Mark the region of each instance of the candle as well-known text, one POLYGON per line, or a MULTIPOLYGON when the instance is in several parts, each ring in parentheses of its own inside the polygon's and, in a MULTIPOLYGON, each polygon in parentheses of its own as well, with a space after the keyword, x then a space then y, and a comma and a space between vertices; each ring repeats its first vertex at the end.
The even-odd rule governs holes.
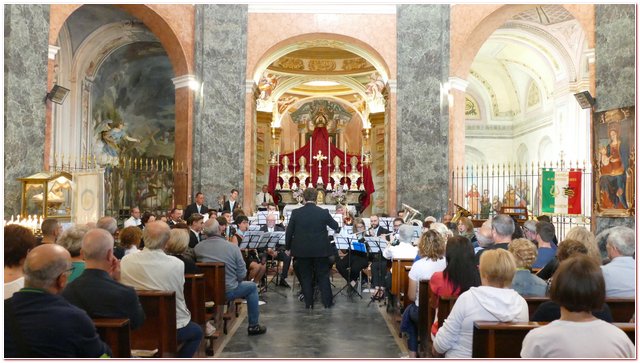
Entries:
POLYGON ((296 174, 296 162, 297 164, 296 155, 296 143, 294 140, 294 144, 293 159, 293 181, 294 187, 292 187, 292 189, 296 189, 294 188, 296 184, 296 182, 295 184, 296 174))
POLYGON ((347 172, 347 148, 346 139, 345 139, 343 144, 344 150, 344 166, 345 170, 344 177, 344 185, 346 188, 346 184, 347 178, 346 179, 347 172))
POLYGON ((279 166, 280 168, 280 146, 278 146, 277 153, 277 173, 276 188, 279 183, 280 175, 279 166))
POLYGON ((312 185, 312 173, 313 165, 312 148, 313 144, 312 139, 312 137, 310 137, 309 142, 309 151, 310 155, 309 160, 310 167, 309 174, 309 181, 310 179, 309 185, 312 185))
MULTIPOLYGON (((328 161, 327 163, 328 175, 330 174, 331 156, 331 137, 329 137, 328 146, 328 161)), ((328 177, 329 182, 331 182, 330 177, 328 177)))

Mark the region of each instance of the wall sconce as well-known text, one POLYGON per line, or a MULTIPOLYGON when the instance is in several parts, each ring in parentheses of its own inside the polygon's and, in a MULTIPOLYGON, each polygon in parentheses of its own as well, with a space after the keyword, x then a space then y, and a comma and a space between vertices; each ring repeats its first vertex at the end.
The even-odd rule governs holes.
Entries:
POLYGON ((62 104, 67 96, 69 94, 70 90, 64 87, 58 85, 54 85, 50 92, 46 94, 46 99, 48 99, 55 103, 60 104, 62 104))
POLYGON ((586 109, 591 108, 595 105, 595 100, 591 95, 589 91, 585 91, 578 93, 574 94, 574 96, 581 107, 582 109, 586 109))

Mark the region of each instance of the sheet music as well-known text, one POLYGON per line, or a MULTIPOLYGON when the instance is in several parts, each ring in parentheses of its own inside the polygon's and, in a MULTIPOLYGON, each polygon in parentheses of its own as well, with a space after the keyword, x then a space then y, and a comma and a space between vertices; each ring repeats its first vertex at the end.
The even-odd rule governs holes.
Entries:
POLYGON ((274 248, 278 245, 285 245, 285 231, 275 231, 273 232, 264 232, 261 236, 259 244, 259 248, 267 247, 270 248, 274 248))
POLYGON ((393 231, 393 220, 396 218, 392 217, 380 217, 379 220, 379 225, 390 231, 393 231))
POLYGON ((261 236, 266 232, 258 231, 246 231, 244 234, 243 239, 239 246, 244 245, 246 246, 244 247, 239 247, 242 248, 258 248, 258 246, 261 236))
POLYGON ((369 247, 369 251, 372 253, 377 253, 383 250, 387 247, 387 243, 386 239, 379 237, 365 237, 365 243, 367 243, 369 247))

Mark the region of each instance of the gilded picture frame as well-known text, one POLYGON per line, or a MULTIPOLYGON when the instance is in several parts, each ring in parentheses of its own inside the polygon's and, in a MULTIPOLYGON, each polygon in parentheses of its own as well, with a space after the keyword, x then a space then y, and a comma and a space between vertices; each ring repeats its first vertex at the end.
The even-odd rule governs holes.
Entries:
POLYGON ((635 216, 635 107, 626 107, 593 113, 592 124, 592 139, 593 151, 592 155, 593 175, 593 188, 594 214, 598 216, 611 217, 628 217, 635 216))

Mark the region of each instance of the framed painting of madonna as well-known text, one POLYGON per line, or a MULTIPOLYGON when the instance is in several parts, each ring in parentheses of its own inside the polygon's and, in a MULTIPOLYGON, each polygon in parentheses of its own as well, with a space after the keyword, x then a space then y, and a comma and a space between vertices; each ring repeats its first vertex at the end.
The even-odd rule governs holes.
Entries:
POLYGON ((594 211, 597 216, 618 217, 627 217, 635 215, 635 107, 627 107, 593 113, 592 131, 593 159, 593 181, 594 211))

